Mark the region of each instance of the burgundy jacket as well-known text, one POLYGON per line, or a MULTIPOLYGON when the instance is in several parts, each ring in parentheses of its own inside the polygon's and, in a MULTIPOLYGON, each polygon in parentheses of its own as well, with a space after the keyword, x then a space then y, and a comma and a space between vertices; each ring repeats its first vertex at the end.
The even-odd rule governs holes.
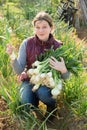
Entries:
POLYGON ((40 55, 40 54, 45 52, 45 50, 50 49, 53 45, 53 48, 54 50, 60 46, 61 44, 61 42, 54 39, 53 35, 51 33, 48 40, 49 41, 44 42, 40 40, 39 40, 37 36, 34 36, 30 38, 28 38, 26 49, 26 54, 27 58, 26 56, 27 65, 27 69, 31 68, 32 64, 32 63, 36 61, 36 57, 40 55))

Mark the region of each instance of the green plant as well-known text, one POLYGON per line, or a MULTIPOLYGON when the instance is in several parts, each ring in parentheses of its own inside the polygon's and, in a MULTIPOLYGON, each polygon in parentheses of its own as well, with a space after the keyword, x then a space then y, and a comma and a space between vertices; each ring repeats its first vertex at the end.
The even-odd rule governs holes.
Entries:
POLYGON ((0 0, 0 5, 2 5, 6 3, 6 0, 0 0))
POLYGON ((64 98, 64 102, 68 105, 69 105, 70 108, 73 112, 74 113, 78 115, 85 116, 87 116, 86 114, 87 114, 86 112, 87 108, 87 100, 86 102, 87 98, 87 85, 85 83, 87 82, 87 78, 85 77, 87 77, 86 73, 79 73, 79 74, 78 78, 73 75, 70 77, 70 79, 65 82, 63 91, 64 95, 63 100, 64 98))

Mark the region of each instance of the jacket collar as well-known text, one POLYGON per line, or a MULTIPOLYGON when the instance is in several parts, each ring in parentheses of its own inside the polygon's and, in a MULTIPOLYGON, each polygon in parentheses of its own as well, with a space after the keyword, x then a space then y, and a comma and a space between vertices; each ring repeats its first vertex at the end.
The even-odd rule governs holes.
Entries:
POLYGON ((54 40, 54 38, 52 34, 51 35, 50 33, 49 38, 47 41, 43 41, 38 38, 36 34, 35 37, 36 44, 39 44, 43 46, 46 45, 50 44, 51 46, 53 44, 54 40))

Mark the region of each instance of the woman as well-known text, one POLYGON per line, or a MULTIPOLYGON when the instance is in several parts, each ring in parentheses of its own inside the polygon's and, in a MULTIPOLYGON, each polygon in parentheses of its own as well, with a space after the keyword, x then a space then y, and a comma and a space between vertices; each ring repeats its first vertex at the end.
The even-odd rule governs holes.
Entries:
MULTIPOLYGON (((40 86, 38 90, 34 92, 32 90, 33 86, 29 81, 27 74, 24 70, 26 68, 28 69, 32 67, 32 63, 35 62, 36 58, 36 56, 39 56, 40 54, 45 52, 45 50, 50 49, 53 45, 53 49, 54 49, 58 48, 61 44, 61 42, 60 42, 55 39, 54 38, 52 34, 53 29, 53 25, 52 18, 47 13, 43 12, 39 12, 34 19, 33 22, 35 36, 33 36, 24 40, 22 44, 21 43, 19 50, 18 57, 17 59, 14 53, 14 47, 8 44, 7 47, 7 52, 9 55, 11 59, 13 68, 15 72, 19 75, 19 77, 22 82, 21 89, 20 87, 20 92, 21 104, 31 104, 36 107, 38 107, 39 100, 40 100, 45 104, 47 105, 47 111, 51 112, 52 111, 55 109, 56 100, 52 98, 51 91, 51 89, 43 85, 44 86, 40 86)), ((57 61, 54 57, 51 57, 49 61, 50 61, 50 66, 54 69, 61 72, 61 74, 63 78, 67 78, 69 75, 69 74, 65 65, 63 58, 59 58, 61 59, 61 61, 57 61)))

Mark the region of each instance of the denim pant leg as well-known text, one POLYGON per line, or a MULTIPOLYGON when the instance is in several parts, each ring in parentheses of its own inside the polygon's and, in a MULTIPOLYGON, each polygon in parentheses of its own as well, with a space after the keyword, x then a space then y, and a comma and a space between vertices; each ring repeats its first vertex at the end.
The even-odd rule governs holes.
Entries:
POLYGON ((55 108, 56 100, 52 98, 51 91, 51 89, 47 87, 44 85, 45 86, 40 86, 38 90, 36 92, 37 95, 40 100, 47 105, 48 108, 52 108, 52 110, 55 108))
POLYGON ((30 81, 23 81, 21 85, 20 92, 21 105, 22 104, 31 104, 35 106, 36 108, 38 105, 39 101, 36 95, 32 90, 33 85, 28 82, 30 81))

